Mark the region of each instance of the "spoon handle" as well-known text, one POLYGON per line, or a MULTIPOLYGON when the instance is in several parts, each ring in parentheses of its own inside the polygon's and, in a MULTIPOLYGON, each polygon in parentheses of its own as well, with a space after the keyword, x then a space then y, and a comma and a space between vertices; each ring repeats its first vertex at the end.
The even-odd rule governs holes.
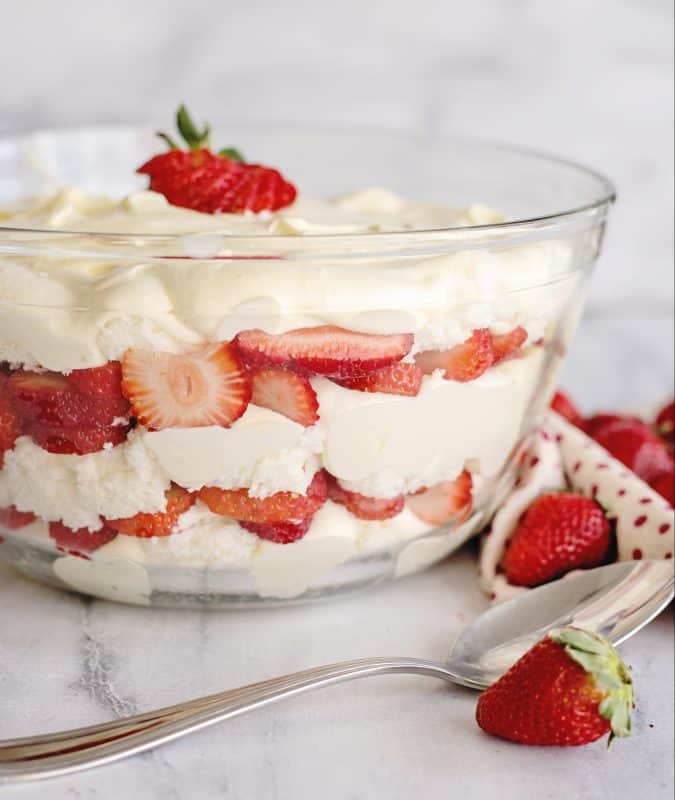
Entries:
POLYGON ((443 665, 419 659, 401 658, 369 658, 341 662, 298 672, 146 713, 98 725, 50 734, 0 742, 0 783, 38 779, 63 775, 113 762, 150 749, 221 721, 310 690, 364 677, 389 674, 415 674, 439 678, 447 682, 462 682, 443 665))

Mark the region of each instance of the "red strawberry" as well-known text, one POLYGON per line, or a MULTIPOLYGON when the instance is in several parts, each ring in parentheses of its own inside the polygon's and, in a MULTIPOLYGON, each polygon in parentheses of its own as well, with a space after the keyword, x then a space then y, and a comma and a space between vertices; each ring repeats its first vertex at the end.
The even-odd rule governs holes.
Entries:
POLYGON ((506 334, 492 335, 493 359, 493 366, 507 359, 512 358, 518 355, 521 348, 526 341, 528 336, 527 332, 523 327, 519 326, 506 334))
POLYGON ((259 523, 240 521, 239 523, 242 527, 258 536, 260 538, 269 541, 281 544, 288 544, 296 541, 302 538, 308 532, 311 522, 311 517, 295 522, 296 521, 269 523, 259 523))
POLYGON ((603 563, 608 555, 611 543, 611 528, 608 520, 600 506, 590 499, 570 493, 553 493, 541 496, 528 508, 518 525, 505 554, 504 565, 508 581, 514 585, 535 586, 561 576, 573 569, 594 567, 603 563))
POLYGON ((472 504, 472 481, 471 474, 465 469, 455 481, 447 481, 441 482, 429 488, 423 489, 407 497, 407 505, 420 520, 434 525, 441 525, 454 520, 458 523, 463 522, 471 512, 472 504))
POLYGON ((138 168, 137 172, 150 176, 150 189, 164 195, 171 204, 206 213, 241 213, 248 211, 278 210, 294 202, 298 191, 275 169, 257 164, 244 163, 240 154, 231 149, 213 153, 209 148, 209 126, 200 132, 196 128, 184 106, 180 106, 177 116, 177 126, 189 149, 181 150, 167 135, 161 135, 171 148, 168 152, 155 156, 138 168))
POLYGON ((624 737, 630 734, 634 696, 632 683, 628 669, 610 642, 597 634, 568 626, 551 632, 513 665, 507 673, 481 695, 477 704, 476 717, 479 726, 489 734, 511 741, 534 746, 574 746, 588 744, 605 735, 624 737))
POLYGON ((672 464, 670 470, 662 473, 656 478, 651 481, 651 487, 663 497, 671 506, 675 506, 675 468, 672 464))
POLYGON ((250 380, 234 349, 227 343, 208 345, 180 355, 151 350, 131 349, 125 353, 122 363, 124 393, 130 400, 134 414, 144 425, 155 430, 176 427, 229 426, 245 412, 251 396, 250 380))
POLYGON ((377 370, 397 362, 407 355, 413 345, 413 336, 409 334, 396 334, 388 335, 359 333, 329 325, 310 328, 296 329, 283 334, 273 335, 257 329, 240 332, 234 341, 249 367, 257 368, 273 366, 284 367, 306 374, 316 374, 339 379, 343 379, 377 370))
POLYGON ((422 369, 415 363, 401 362, 394 365, 370 372, 364 375, 341 379, 340 384, 347 388, 364 392, 373 392, 409 396, 418 396, 424 376, 422 369))
POLYGON ((360 519, 369 520, 384 520, 392 518, 401 513, 405 504, 403 495, 388 499, 380 499, 368 497, 361 494, 344 489, 333 476, 328 475, 328 498, 342 505, 355 516, 360 519))
POLYGON ((425 374, 431 374, 437 369, 443 369, 445 379, 463 382, 471 381, 481 376, 493 363, 493 339, 488 329, 480 329, 473 332, 470 338, 463 343, 445 351, 425 351, 415 355, 415 361, 425 374))
POLYGON ((85 427, 110 426, 117 418, 128 416, 129 406, 128 401, 120 395, 102 398, 85 395, 71 385, 66 376, 52 372, 40 373, 20 370, 12 374, 8 381, 8 389, 16 408, 29 425, 34 423, 57 430, 85 427))
POLYGON ((80 393, 90 397, 105 399, 112 397, 122 398, 122 375, 121 364, 117 361, 112 361, 100 367, 76 370, 72 371, 68 377, 68 383, 80 393))
POLYGON ((4 465, 4 453, 9 450, 13 449, 17 438, 22 434, 22 422, 8 390, 7 383, 7 377, 2 373, 0 373, 0 470, 4 465))
POLYGON ((25 512, 17 510, 14 505, 9 507, 0 509, 0 527, 12 530, 17 530, 26 526, 33 522, 38 518, 31 512, 25 512))
POLYGON ((26 427, 35 442, 46 451, 57 454, 73 454, 82 455, 100 451, 107 445, 115 446, 121 444, 126 440, 130 425, 117 425, 60 429, 35 423, 31 423, 26 427))
POLYGON ((130 426, 128 421, 129 403, 119 392, 108 395, 84 394, 63 375, 52 372, 39 373, 21 370, 12 374, 6 385, 14 406, 23 418, 23 432, 32 436, 35 442, 50 452, 70 454, 84 454, 98 451, 107 443, 115 445, 124 441, 130 426))
POLYGON ((196 502, 196 495, 176 485, 172 485, 166 493, 166 506, 164 511, 153 513, 139 513, 132 517, 121 519, 104 519, 105 524, 117 532, 129 536, 134 536, 140 538, 150 538, 170 535, 173 531, 180 516, 196 502))
POLYGON ((588 421, 588 432, 597 442, 644 481, 650 483, 663 473, 671 470, 672 460, 664 444, 653 432, 649 426, 639 420, 631 418, 617 418, 610 415, 601 415, 588 421))
POLYGON ((655 426, 657 433, 665 443, 671 454, 672 454, 675 447, 675 403, 671 402, 661 409, 655 421, 655 426))
POLYGON ((318 419, 318 400, 315 392, 307 378, 287 370, 279 368, 271 368, 254 371, 251 376, 252 390, 251 402, 256 405, 271 409, 306 427, 313 425, 318 419))
POLYGON ((551 408, 566 419, 573 425, 581 429, 585 427, 583 416, 577 407, 571 399, 564 391, 557 390, 551 402, 551 408))
POLYGON ((105 526, 97 531, 91 531, 87 528, 75 529, 70 528, 59 522, 50 522, 49 527, 50 536, 55 540, 58 550, 76 556, 87 558, 87 554, 93 552, 116 538, 117 532, 105 526))
POLYGON ((298 522, 312 516, 325 502, 327 494, 327 484, 324 472, 317 472, 304 495, 291 492, 279 492, 264 498, 251 497, 247 489, 228 490, 212 487, 202 488, 199 492, 199 498, 215 513, 231 517, 240 521, 256 523, 269 523, 298 522))

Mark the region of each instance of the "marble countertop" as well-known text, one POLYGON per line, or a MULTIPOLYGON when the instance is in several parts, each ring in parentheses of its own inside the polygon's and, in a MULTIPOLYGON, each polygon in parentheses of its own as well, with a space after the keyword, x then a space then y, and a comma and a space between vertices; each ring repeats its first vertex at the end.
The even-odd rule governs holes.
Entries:
MULTIPOLYGON (((534 749, 509 744, 483 735, 473 721, 476 695, 468 690, 452 690, 430 679, 401 676, 371 679, 328 689, 235 719, 147 754, 102 769, 44 783, 1 788, 2 800, 39 800, 57 798, 172 800, 276 800, 280 799, 363 800, 381 798, 408 800, 416 790, 427 800, 452 796, 487 799, 498 790, 501 800, 535 795, 541 798, 613 798, 640 795, 651 800, 671 799, 673 788, 673 607, 622 648, 633 667, 639 700, 633 740, 616 742, 608 754, 602 743, 571 750, 534 749)), ((408 655, 442 659, 462 626, 488 605, 475 580, 475 554, 469 548, 433 570, 357 596, 291 608, 221 613, 139 609, 79 598, 28 581, 4 566, 0 571, 0 739, 99 722, 321 663, 370 655, 408 655)), ((654 408, 672 389, 672 318, 587 318, 573 347, 562 381, 584 401, 585 408, 654 408)))

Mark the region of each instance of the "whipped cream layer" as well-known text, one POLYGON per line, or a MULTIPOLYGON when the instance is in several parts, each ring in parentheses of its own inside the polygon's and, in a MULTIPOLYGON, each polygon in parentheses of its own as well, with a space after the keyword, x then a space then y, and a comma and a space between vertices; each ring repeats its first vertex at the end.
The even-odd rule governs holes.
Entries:
POLYGON ((544 336, 572 298, 582 276, 573 267, 574 253, 569 243, 552 239, 515 246, 504 237, 489 248, 459 249, 450 243, 443 255, 426 255, 402 239, 400 250, 382 252, 376 237, 342 240, 329 235, 432 229, 499 222, 500 215, 477 205, 460 212, 407 201, 381 189, 368 190, 331 201, 313 202, 301 200, 277 213, 208 215, 169 205, 161 195, 143 191, 120 200, 92 197, 70 188, 56 196, 5 212, 1 223, 14 227, 61 231, 59 235, 37 232, 2 236, 17 252, 6 248, 0 257, 0 360, 64 372, 119 359, 130 346, 178 352, 207 341, 227 340, 242 329, 261 328, 273 334, 310 325, 333 324, 362 332, 415 334, 414 350, 445 349, 465 340, 475 328, 488 327, 496 334, 523 325, 532 343, 544 336), (151 243, 132 238, 142 234, 170 235, 171 257, 159 258, 169 246, 162 237, 151 243), (75 232, 120 233, 122 240, 75 232), (259 257, 268 239, 269 258, 259 257), (317 244, 316 235, 328 235, 317 244))
POLYGON ((140 512, 157 512, 164 509, 164 494, 172 481, 192 491, 209 485, 227 489, 247 488, 254 497, 265 497, 280 491, 304 493, 317 470, 325 466, 347 489, 372 497, 389 498, 454 478, 467 466, 476 476, 491 478, 499 473, 520 436, 527 409, 537 386, 544 356, 541 348, 533 348, 528 355, 496 366, 476 380, 465 384, 444 380, 439 373, 425 377, 419 396, 410 398, 348 390, 320 377, 311 379, 320 403, 320 422, 307 429, 270 410, 252 405, 230 428, 211 427, 150 432, 138 426, 123 444, 83 456, 48 453, 26 436, 19 438, 14 449, 5 453, 4 467, 0 472, 0 507, 14 506, 22 511, 31 511, 46 521, 60 521, 72 528, 100 529, 100 517, 125 518, 140 512))

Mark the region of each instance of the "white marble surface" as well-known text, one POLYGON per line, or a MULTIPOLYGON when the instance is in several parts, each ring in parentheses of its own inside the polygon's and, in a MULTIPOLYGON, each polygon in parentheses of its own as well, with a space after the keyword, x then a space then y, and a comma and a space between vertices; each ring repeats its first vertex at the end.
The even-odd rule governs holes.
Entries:
MULTIPOLYGON (((409 799, 415 792, 426 798, 505 798, 612 798, 633 796, 661 800, 672 797, 673 687, 673 631, 671 609, 622 649, 633 666, 640 701, 633 740, 617 742, 608 754, 603 743, 569 751, 525 748, 482 735, 473 720, 476 695, 468 690, 451 690, 429 679, 402 676, 371 679, 325 690, 231 721, 145 755, 99 770, 46 783, 2 788, 2 800, 42 800, 46 797, 115 800, 124 797, 152 800, 276 800, 314 798, 325 800, 409 799)), ((0 567, 0 691, 2 695, 0 737, 99 722, 121 714, 179 701, 199 692, 210 692, 314 664, 373 654, 410 654, 442 659, 461 626, 487 605, 475 584, 473 556, 467 552, 428 573, 352 598, 304 607, 227 614, 144 610, 79 599, 31 583, 0 567)))

